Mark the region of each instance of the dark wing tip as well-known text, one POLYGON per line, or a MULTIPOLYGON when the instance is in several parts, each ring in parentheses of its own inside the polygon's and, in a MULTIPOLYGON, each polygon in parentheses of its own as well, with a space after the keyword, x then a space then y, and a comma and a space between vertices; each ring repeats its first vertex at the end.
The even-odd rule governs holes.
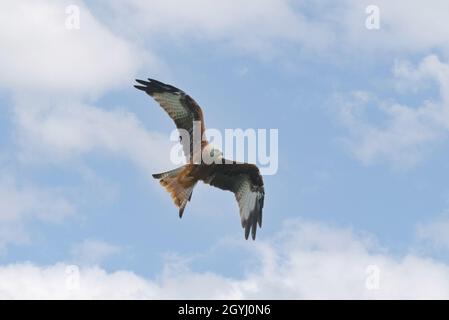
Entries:
POLYGON ((152 91, 151 83, 143 80, 137 79, 134 80, 138 83, 138 85, 134 85, 135 88, 139 90, 145 91, 147 93, 151 95, 154 91, 153 89, 152 91))
POLYGON ((246 221, 246 223, 244 227, 245 227, 245 239, 248 240, 249 235, 251 227, 251 223, 250 225, 249 221, 246 221))
POLYGON ((249 218, 246 220, 242 222, 242 227, 245 228, 245 239, 247 240, 249 237, 250 232, 251 232, 251 236, 254 241, 256 238, 257 226, 262 227, 262 212, 264 200, 264 195, 262 195, 262 196, 256 203, 256 205, 254 209, 250 214, 249 218))
POLYGON ((181 94, 185 92, 173 86, 164 83, 154 79, 148 78, 148 81, 144 80, 136 79, 134 80, 138 83, 143 86, 135 86, 137 89, 146 91, 150 95, 154 93, 165 92, 177 93, 181 94))
POLYGON ((258 212, 258 217, 257 215, 258 222, 260 229, 262 226, 263 207, 264 205, 264 192, 262 196, 259 200, 258 203, 258 208, 257 206, 258 212))
POLYGON ((165 86, 166 84, 162 82, 155 79, 149 78, 146 79, 151 83, 157 84, 157 85, 161 86, 165 86))
POLYGON ((135 79, 135 81, 142 85, 146 86, 150 84, 150 82, 143 80, 139 79, 135 79))
POLYGON ((252 227, 252 240, 255 240, 256 239, 257 223, 258 219, 255 217, 253 218, 252 227))
POLYGON ((181 219, 182 218, 185 207, 186 206, 182 207, 181 207, 179 211, 179 218, 181 219))
POLYGON ((252 241, 256 239, 257 226, 259 219, 257 214, 253 213, 252 213, 250 217, 250 218, 243 222, 243 227, 245 230, 245 239, 248 240, 249 236, 250 232, 251 234, 252 241))
POLYGON ((135 88, 143 91, 147 91, 146 90, 147 87, 139 85, 134 85, 135 88))
POLYGON ((150 95, 154 94, 156 92, 160 92, 164 91, 157 83, 156 81, 148 81, 137 79, 134 80, 140 85, 134 85, 134 87, 145 92, 150 95))

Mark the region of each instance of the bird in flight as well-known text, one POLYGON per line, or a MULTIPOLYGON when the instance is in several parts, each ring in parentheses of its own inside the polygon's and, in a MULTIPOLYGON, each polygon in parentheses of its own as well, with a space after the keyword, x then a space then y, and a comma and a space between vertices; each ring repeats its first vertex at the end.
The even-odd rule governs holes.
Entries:
POLYGON ((205 128, 202 110, 195 100, 178 88, 149 78, 148 81, 136 80, 138 84, 133 87, 145 92, 157 101, 174 122, 178 130, 188 133, 189 139, 180 136, 184 154, 187 159, 187 164, 174 170, 153 175, 154 178, 159 180, 160 184, 170 193, 175 205, 179 208, 179 215, 181 219, 187 203, 191 200, 193 190, 198 180, 220 189, 233 192, 238 203, 242 227, 244 228, 245 239, 248 239, 250 233, 254 241, 256 237, 257 225, 262 226, 262 210, 264 202, 264 186, 262 177, 257 166, 253 164, 241 163, 225 159, 220 151, 212 147, 207 141, 204 134, 205 128), (193 140, 195 123, 199 124, 200 136, 201 141, 196 146, 193 140), (209 155, 214 160, 206 163, 201 155, 209 155), (200 161, 191 161, 199 157, 200 161))

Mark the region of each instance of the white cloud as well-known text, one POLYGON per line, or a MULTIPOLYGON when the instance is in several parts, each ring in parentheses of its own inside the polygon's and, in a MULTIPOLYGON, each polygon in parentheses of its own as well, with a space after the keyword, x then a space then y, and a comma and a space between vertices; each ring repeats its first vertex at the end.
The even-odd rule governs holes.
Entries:
POLYGON ((351 137, 345 140, 357 159, 366 164, 385 161, 390 163, 397 167, 406 168, 415 165, 422 159, 427 148, 440 139, 446 137, 449 130, 449 65, 439 60, 437 56, 432 55, 423 59, 417 67, 412 67, 409 63, 403 62, 397 63, 394 70, 396 85, 402 90, 417 90, 427 82, 436 83, 439 89, 439 100, 424 100, 418 107, 387 101, 380 101, 368 93, 354 93, 351 101, 344 101, 340 115, 344 125, 350 130, 351 137), (377 111, 381 116, 379 121, 366 120, 364 114, 369 111, 377 111))
POLYGON ((233 46, 244 52, 255 53, 264 57, 287 45, 296 46, 298 54, 304 49, 329 56, 332 52, 353 54, 354 49, 361 50, 368 54, 383 52, 426 52, 430 49, 439 48, 449 53, 449 46, 446 41, 449 36, 449 32, 445 25, 445 14, 449 9, 449 4, 443 0, 433 0, 429 2, 400 0, 394 1, 380 0, 375 3, 380 9, 380 30, 368 30, 365 26, 367 5, 374 5, 370 0, 358 1, 348 0, 337 3, 332 1, 296 2, 285 0, 280 1, 270 0, 248 0, 243 4, 237 0, 218 3, 212 0, 192 0, 187 4, 178 0, 155 0, 150 2, 142 0, 132 0, 125 3, 114 3, 102 4, 110 9, 110 26, 117 25, 121 32, 126 29, 129 34, 138 34, 140 38, 161 40, 165 39, 177 43, 188 43, 192 40, 205 40, 233 46))
POLYGON ((45 267, 28 264, 14 264, 0 267, 0 298, 26 298, 30 299, 45 298, 79 298, 96 299, 100 298, 157 299, 163 298, 184 299, 252 299, 263 298, 274 299, 291 298, 295 299, 308 298, 340 298, 344 299, 383 298, 403 299, 418 298, 449 299, 449 266, 426 258, 410 254, 400 257, 395 257, 376 245, 370 238, 363 237, 347 230, 301 221, 289 221, 283 231, 275 238, 269 241, 247 244, 258 259, 257 264, 252 264, 243 277, 233 278, 210 272, 195 272, 181 262, 166 265, 163 273, 154 279, 147 279, 128 271, 107 272, 99 267, 82 267, 78 276, 74 268, 62 263, 45 267), (374 267, 380 277, 372 282, 374 274, 368 266, 374 267))
POLYGON ((2 2, 2 9, 0 13, 0 42, 2 46, 0 53, 0 86, 7 88, 15 92, 45 92, 51 95, 73 93, 80 94, 97 94, 107 89, 130 81, 142 62, 151 62, 146 58, 152 55, 148 52, 139 52, 133 44, 116 36, 93 17, 88 8, 80 1, 61 1, 49 0, 27 1, 2 2), (80 30, 70 30, 66 28, 65 21, 67 19, 66 8, 69 4, 76 5, 80 8, 80 16, 81 26, 80 30))
MULTIPOLYGON (((382 29, 376 34, 364 29, 365 7, 363 3, 349 1, 337 6, 331 6, 323 16, 315 13, 329 5, 328 1, 311 4, 293 4, 288 1, 246 1, 244 5, 237 1, 216 4, 216 1, 195 0, 186 5, 174 0, 149 2, 136 0, 125 3, 100 4, 111 9, 111 19, 102 16, 101 21, 90 13, 89 8, 82 1, 69 2, 81 8, 81 30, 69 30, 65 29, 66 7, 69 3, 50 0, 5 3, 6 8, 0 14, 0 40, 2 44, 0 55, 0 86, 14 92, 18 101, 36 91, 47 99, 45 109, 31 100, 16 106, 18 133, 26 152, 21 156, 37 158, 30 150, 48 154, 43 158, 67 159, 74 155, 101 149, 122 154, 147 170, 151 159, 155 158, 154 150, 164 145, 157 134, 145 132, 130 113, 113 111, 108 112, 92 107, 87 107, 74 98, 68 107, 66 102, 57 107, 51 100, 68 92, 93 95, 130 81, 144 59, 153 71, 158 65, 150 52, 140 50, 142 41, 160 39, 166 36, 177 44, 194 39, 205 39, 219 43, 227 43, 264 54, 281 47, 279 43, 289 43, 321 50, 343 44, 349 47, 360 45, 362 36, 370 43, 379 39, 385 48, 396 48, 397 43, 388 39, 394 35, 394 39, 416 38, 416 29, 427 31, 418 33, 422 43, 417 49, 437 47, 447 32, 441 29, 437 17, 444 12, 445 2, 436 2, 438 9, 416 2, 406 5, 422 8, 423 15, 414 15, 415 10, 402 10, 403 6, 384 1, 378 3, 381 10, 382 29), (124 32, 123 20, 132 31, 124 32), (125 134, 131 133, 131 137, 127 140, 125 134), (107 28, 103 21, 110 21, 107 28), (142 57, 151 57, 149 62, 142 57)), ((371 163, 384 158, 406 166, 412 166, 421 160, 422 146, 438 138, 442 131, 433 125, 439 115, 438 107, 431 103, 426 103, 417 110, 398 104, 379 109, 389 120, 385 127, 361 121, 348 110, 347 125, 356 137, 349 143, 356 157, 365 163, 371 163)), ((445 64, 430 56, 415 71, 414 78, 424 74, 443 83, 445 64)), ((411 74, 408 66, 398 65, 396 72, 403 79, 411 74)), ((398 45, 411 50, 412 43, 398 45)), ((447 105, 447 94, 441 100, 447 105)))
POLYGON ((110 9, 110 26, 116 25, 119 32, 123 32, 149 40, 164 40, 177 44, 188 43, 192 40, 204 40, 232 46, 244 52, 265 57, 293 45, 297 55, 305 49, 321 56, 329 56, 335 53, 360 54, 360 50, 369 55, 388 52, 405 53, 416 52, 425 53, 432 49, 439 48, 449 54, 449 31, 445 24, 445 14, 449 9, 448 1, 441 0, 431 0, 430 2, 397 0, 397 1, 380 0, 373 3, 369 0, 358 1, 350 0, 342 1, 337 4, 333 1, 296 2, 285 0, 248 0, 243 4, 239 1, 235 0, 218 3, 212 0, 194 0, 187 3, 177 0, 154 0, 150 2, 142 0, 132 0, 125 3, 114 3, 102 4, 110 9), (365 26, 367 6, 375 4, 380 10, 380 30, 368 30, 365 26))
MULTIPOLYGON (((105 152, 117 157, 128 160, 142 171, 150 180, 152 173, 166 168, 170 165, 169 158, 171 144, 166 136, 146 130, 134 114, 122 109, 107 110, 79 103, 52 102, 42 103, 38 100, 18 99, 13 114, 15 147, 13 151, 18 152, 8 158, 21 160, 14 165, 70 164, 89 178, 89 184, 98 183, 89 168, 85 168, 82 160, 85 155, 97 152, 105 152)), ((4 248, 8 243, 28 243, 30 238, 27 226, 34 219, 56 222, 63 220, 74 211, 72 205, 63 195, 63 190, 48 189, 41 186, 17 185, 13 173, 6 178, 0 177, 0 247, 4 248)), ((105 192, 111 197, 117 190, 101 187, 94 190, 99 197, 105 192)))
MULTIPOLYGON (((11 136, 14 140, 7 159, 22 160, 14 164, 14 168, 31 163, 76 163, 77 158, 92 152, 108 152, 129 160, 148 174, 167 166, 170 146, 167 137, 146 130, 133 114, 122 109, 106 110, 89 105, 99 96, 109 90, 122 86, 130 87, 138 69, 144 66, 149 73, 158 69, 159 63, 150 50, 143 50, 139 45, 119 36, 93 15, 83 1, 26 0, 18 2, 2 3, 0 14, 0 42, 2 46, 0 53, 0 89, 12 96, 11 136), (76 6, 80 9, 80 30, 70 30, 66 27, 67 5, 76 6)), ((28 223, 33 220, 60 221, 74 211, 71 205, 58 190, 49 190, 45 188, 19 185, 12 176, 8 179, 0 179, 0 245, 3 249, 7 243, 24 243, 29 241, 28 223)))
MULTIPOLYGON (((282 0, 248 0, 243 3, 237 0, 221 2, 206 0, 192 0, 187 3, 177 0, 155 0, 150 2, 141 0, 132 0, 125 3, 109 3, 105 6, 112 8, 112 14, 123 22, 121 29, 132 28, 130 32, 144 36, 148 39, 168 39, 169 42, 188 43, 192 40, 205 40, 228 45, 252 53, 256 53, 264 57, 276 51, 279 43, 297 43, 308 48, 322 48, 332 41, 332 34, 325 24, 314 21, 299 10, 295 10, 290 1, 282 0)), ((117 19, 110 19, 116 23, 117 19)))
POLYGON ((0 297, 3 299, 68 299, 85 298, 89 299, 98 298, 126 298, 130 299, 135 298, 149 298, 147 295, 152 292, 152 288, 150 284, 143 279, 130 272, 126 272, 122 271, 110 274, 98 267, 90 267, 81 270, 81 276, 79 287, 77 285, 77 279, 76 270, 65 264, 58 264, 48 267, 40 267, 29 264, 16 264, 3 267, 0 267, 0 297))
POLYGON ((30 212, 36 212, 36 216, 40 219, 55 222, 68 215, 74 211, 68 201, 61 197, 56 197, 57 193, 56 191, 52 192, 41 187, 33 187, 31 186, 19 187, 12 181, 4 180, 0 180, 0 221, 9 221, 14 220, 30 212))
POLYGON ((0 172, 0 251, 4 250, 7 243, 23 243, 28 241, 28 234, 26 230, 27 223, 35 219, 53 223, 58 222, 74 213, 75 209, 72 205, 58 190, 34 186, 28 183, 24 184, 19 184, 11 175, 6 172, 0 172))
POLYGON ((417 228, 417 236, 422 242, 430 244, 433 247, 437 249, 449 249, 449 232, 448 234, 449 226, 449 218, 444 216, 429 222, 419 224, 417 228))
POLYGON ((0 53, 0 88, 5 89, 12 93, 14 109, 13 130, 20 147, 21 159, 28 161, 51 161, 56 162, 69 159, 92 151, 101 150, 112 152, 128 158, 146 171, 161 163, 161 157, 168 149, 167 139, 158 134, 146 131, 132 113, 121 110, 106 111, 83 103, 88 98, 94 98, 104 92, 120 85, 130 86, 139 67, 146 66, 147 70, 155 70, 158 64, 152 57, 151 51, 139 49, 137 45, 116 35, 95 17, 91 13, 83 1, 64 1, 48 0, 26 1, 4 3, 0 12, 0 42, 2 46, 0 53), (66 29, 67 5, 76 5, 80 11, 80 30, 66 29))
MULTIPOLYGON (((449 3, 444 0, 432 0, 425 3, 418 0, 409 1, 405 0, 390 1, 386 0, 364 0, 360 1, 348 0, 336 7, 336 11, 331 10, 328 14, 335 25, 338 35, 342 40, 339 44, 344 44, 349 51, 354 48, 358 48, 376 54, 395 51, 399 53, 424 52, 438 48, 449 54, 449 45, 447 41, 449 37, 449 30, 446 25, 444 16, 449 10, 449 3), (369 30, 365 28, 365 21, 367 17, 365 10, 368 5, 376 5, 380 12, 380 30, 369 30)), ((328 5, 332 1, 326 1, 328 5)))
MULTIPOLYGON (((189 42, 193 39, 205 39, 263 55, 272 53, 286 43, 327 52, 340 48, 360 48, 417 52, 439 49, 448 50, 445 14, 449 10, 447 1, 433 1, 432 5, 419 1, 378 1, 381 11, 381 31, 367 31, 364 27, 365 5, 352 0, 328 10, 323 3, 293 6, 289 1, 252 1, 240 2, 193 1, 179 9, 180 1, 132 1, 130 7, 123 7, 119 4, 107 4, 121 7, 110 20, 135 21, 134 30, 141 39, 118 37, 120 22, 113 33, 95 18, 81 1, 69 1, 81 7, 81 30, 68 32, 64 23, 66 2, 40 0, 3 3, 0 13, 0 70, 0 86, 14 93, 17 103, 15 107, 15 132, 21 147, 21 159, 25 161, 64 161, 99 149, 127 158, 150 174, 157 165, 166 165, 162 157, 168 156, 165 138, 146 130, 133 114, 122 110, 107 111, 70 98, 70 104, 52 98, 66 94, 95 95, 128 82, 142 63, 157 64, 150 51, 138 53, 136 43, 150 39, 164 39, 189 42), (24 99, 23 93, 34 91, 47 98, 46 103, 24 99), (309 11, 325 9, 320 19, 309 11)), ((447 265, 411 254, 396 258, 351 232, 308 223, 295 224, 273 241, 247 244, 259 253, 260 261, 241 278, 225 277, 219 274, 194 272, 186 266, 173 272, 173 266, 169 264, 161 276, 155 279, 145 279, 131 272, 123 271, 110 273, 98 267, 88 266, 81 268, 80 289, 70 289, 67 285, 70 276, 64 263, 46 267, 29 264, 17 264, 0 267, 0 297, 5 298, 432 298, 449 298, 449 269, 447 265), (367 290, 366 285, 368 265, 377 265, 380 271, 379 290, 367 290)), ((423 157, 422 148, 448 133, 449 87, 448 65, 434 56, 429 56, 416 67, 398 62, 394 71, 400 90, 420 90, 428 78, 440 86, 440 100, 424 101, 418 108, 401 104, 381 103, 375 108, 386 120, 383 125, 365 120, 361 115, 370 101, 378 102, 369 95, 359 93, 357 103, 345 106, 343 119, 353 135, 348 141, 356 157, 365 163, 387 161, 404 166, 414 165, 423 157)), ((0 245, 6 241, 20 242, 27 238, 23 222, 29 219, 58 220, 73 210, 64 198, 37 187, 23 187, 7 180, 0 181, 0 245)), ((100 261, 116 251, 107 245, 91 242, 74 248, 73 254, 81 260, 100 261)), ((443 227, 429 224, 420 229, 421 238, 441 242, 443 227)))
POLYGON ((170 143, 168 137, 157 133, 147 131, 133 113, 120 109, 108 111, 95 107, 82 104, 72 103, 66 104, 62 103, 54 105, 45 103, 41 105, 28 101, 19 103, 15 108, 15 135, 18 140, 22 162, 51 162, 56 163, 66 161, 83 155, 90 152, 105 151, 130 160, 148 174, 154 173, 155 167, 159 169, 169 163, 169 157, 170 143))
POLYGON ((122 250, 121 246, 114 245, 100 240, 92 239, 85 239, 83 242, 77 243, 73 245, 71 251, 72 259, 75 263, 79 263, 85 265, 99 265, 108 258, 115 255, 119 254, 122 250))
POLYGON ((418 1, 377 1, 381 15, 381 30, 371 31, 365 29, 366 9, 370 1, 347 1, 337 5, 328 1, 309 3, 295 3, 285 0, 248 0, 243 4, 236 0, 219 3, 209 0, 193 0, 187 4, 178 0, 160 0, 150 1, 134 0, 123 3, 100 3, 96 4, 112 10, 99 10, 104 16, 94 16, 84 1, 27 0, 25 1, 4 3, 0 15, 0 40, 2 47, 0 54, 0 86, 16 92, 44 91, 52 95, 70 93, 97 94, 128 82, 143 64, 154 73, 162 64, 151 50, 151 44, 167 39, 163 44, 179 45, 197 39, 205 39, 221 45, 226 44, 254 53, 265 56, 293 45, 300 50, 307 49, 327 54, 344 50, 351 53, 354 48, 367 48, 369 53, 374 48, 387 51, 422 52, 437 48, 449 51, 446 39, 449 35, 444 23, 449 4, 445 1, 433 0, 431 5, 418 1), (68 30, 65 25, 67 5, 77 5, 80 9, 81 28, 77 30, 68 30))

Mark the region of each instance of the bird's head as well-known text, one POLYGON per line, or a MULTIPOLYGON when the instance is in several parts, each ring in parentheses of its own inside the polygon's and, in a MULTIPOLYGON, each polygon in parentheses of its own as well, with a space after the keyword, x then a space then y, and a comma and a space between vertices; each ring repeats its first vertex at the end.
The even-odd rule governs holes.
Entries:
POLYGON ((214 159, 221 159, 223 155, 221 151, 219 149, 213 148, 212 148, 210 152, 210 157, 214 159))
POLYGON ((221 151, 220 150, 209 145, 207 146, 203 152, 203 161, 208 164, 216 163, 220 163, 223 156, 221 151))

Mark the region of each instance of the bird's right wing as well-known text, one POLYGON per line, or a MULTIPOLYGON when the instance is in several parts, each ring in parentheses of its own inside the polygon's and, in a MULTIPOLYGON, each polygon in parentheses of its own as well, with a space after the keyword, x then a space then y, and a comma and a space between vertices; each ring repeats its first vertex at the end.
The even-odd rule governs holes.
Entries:
POLYGON ((185 157, 187 158, 187 162, 191 162, 193 158, 193 122, 198 120, 201 126, 199 139, 202 139, 205 129, 202 111, 198 104, 191 97, 181 90, 175 87, 158 81, 153 79, 147 79, 150 81, 136 80, 139 84, 134 86, 136 88, 145 92, 156 100, 159 104, 167 113, 174 122, 177 128, 186 130, 189 134, 189 141, 181 141, 185 157))

